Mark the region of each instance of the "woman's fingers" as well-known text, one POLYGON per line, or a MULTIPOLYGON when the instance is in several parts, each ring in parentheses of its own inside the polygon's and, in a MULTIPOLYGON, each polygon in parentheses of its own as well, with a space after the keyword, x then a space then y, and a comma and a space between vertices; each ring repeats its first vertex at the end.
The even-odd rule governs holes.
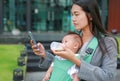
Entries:
POLYGON ((32 40, 30 40, 30 43, 33 47, 34 44, 32 40))
POLYGON ((64 50, 60 51, 58 51, 52 50, 54 54, 62 57, 66 59, 71 60, 71 58, 75 56, 75 53, 71 50, 68 48, 64 46, 63 45, 64 50))
POLYGON ((45 51, 44 47, 40 42, 36 44, 38 45, 36 45, 34 44, 32 40, 30 42, 32 46, 31 46, 33 50, 33 51, 36 55, 43 56, 41 57, 45 58, 45 51))

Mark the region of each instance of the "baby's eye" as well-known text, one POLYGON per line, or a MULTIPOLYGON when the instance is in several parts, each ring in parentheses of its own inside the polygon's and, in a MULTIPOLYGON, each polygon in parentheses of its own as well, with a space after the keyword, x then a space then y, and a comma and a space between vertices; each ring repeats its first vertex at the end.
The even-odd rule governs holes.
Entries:
POLYGON ((61 43, 66 43, 68 41, 64 41, 61 43))
POLYGON ((64 42, 67 43, 67 41, 64 42))

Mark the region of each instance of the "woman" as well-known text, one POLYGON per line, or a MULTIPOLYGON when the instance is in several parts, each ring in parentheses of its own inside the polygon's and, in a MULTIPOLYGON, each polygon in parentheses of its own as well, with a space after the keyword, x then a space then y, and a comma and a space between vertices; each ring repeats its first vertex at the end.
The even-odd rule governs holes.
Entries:
MULTIPOLYGON (((117 64, 117 43, 114 38, 109 35, 109 33, 107 33, 102 24, 102 22, 100 16, 98 5, 96 1, 97 0, 73 0, 72 11, 72 20, 74 24, 75 29, 81 31, 80 35, 82 36, 83 44, 82 48, 81 49, 78 53, 82 52, 86 52, 87 47, 91 42, 92 39, 95 38, 97 39, 98 45, 95 47, 94 48, 93 56, 91 58, 89 63, 85 62, 83 59, 79 59, 75 57, 73 52, 67 48, 64 48, 64 51, 59 51, 51 50, 55 53, 54 54, 62 57, 71 61, 76 64, 76 65, 79 69, 77 76, 81 79, 87 81, 115 81, 116 70, 117 64)), ((42 56, 44 59, 43 63, 47 63, 50 64, 50 63, 54 57, 53 55, 46 52, 42 44, 38 44, 41 50, 37 50, 35 45, 31 42, 32 43, 32 47, 35 54, 42 56)), ((93 52, 93 49, 92 50, 93 52)), ((91 53, 91 50, 90 51, 91 53)))

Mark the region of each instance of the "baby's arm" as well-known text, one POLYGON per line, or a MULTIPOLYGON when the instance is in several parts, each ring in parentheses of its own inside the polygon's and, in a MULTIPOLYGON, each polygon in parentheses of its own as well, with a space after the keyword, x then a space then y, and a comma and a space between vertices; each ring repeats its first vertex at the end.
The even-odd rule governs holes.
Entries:
POLYGON ((48 81, 50 78, 51 72, 52 74, 53 66, 50 66, 45 75, 42 81, 48 81))
POLYGON ((74 73, 73 76, 73 81, 80 81, 80 79, 77 75, 77 73, 74 73))

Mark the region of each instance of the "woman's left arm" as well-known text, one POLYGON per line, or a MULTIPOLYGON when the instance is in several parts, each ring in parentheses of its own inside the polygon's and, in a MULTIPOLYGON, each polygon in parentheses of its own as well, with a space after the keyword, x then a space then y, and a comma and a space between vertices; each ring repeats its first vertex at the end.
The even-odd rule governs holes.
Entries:
POLYGON ((115 81, 116 70, 117 64, 117 53, 118 55, 117 51, 117 47, 116 42, 113 38, 109 37, 105 37, 105 39, 104 39, 107 50, 107 53, 106 54, 102 54, 102 53, 99 47, 97 48, 90 64, 85 62, 86 61, 81 60, 81 63, 79 68, 78 77, 87 81, 115 81))
POLYGON ((105 37, 105 39, 104 39, 107 50, 107 53, 106 54, 102 54, 102 52, 99 46, 98 47, 96 50, 94 55, 93 56, 90 64, 85 62, 86 61, 80 60, 79 59, 75 57, 74 53, 70 50, 66 48, 63 48, 66 50, 62 51, 54 51, 53 49, 54 54, 62 57, 71 61, 77 65, 79 69, 78 73, 78 77, 87 81, 116 81, 114 80, 115 78, 116 73, 117 61, 117 45, 115 40, 111 37, 105 37))

